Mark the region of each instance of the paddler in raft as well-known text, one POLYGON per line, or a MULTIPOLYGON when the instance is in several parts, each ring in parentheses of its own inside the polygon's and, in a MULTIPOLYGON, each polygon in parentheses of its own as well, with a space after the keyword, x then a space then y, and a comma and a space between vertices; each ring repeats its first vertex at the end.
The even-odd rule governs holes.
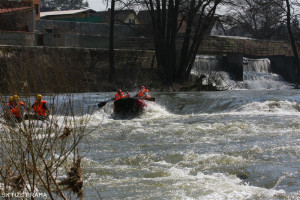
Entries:
POLYGON ((25 105, 23 101, 20 101, 20 99, 18 95, 14 95, 13 98, 13 102, 11 102, 10 110, 14 117, 14 118, 17 122, 21 122, 24 119, 25 105))
POLYGON ((126 92, 128 94, 125 95, 120 88, 119 90, 118 88, 116 95, 115 93, 115 97, 112 98, 112 100, 116 100, 115 101, 123 98, 127 98, 130 97, 130 93, 126 92))
POLYGON ((149 90, 144 87, 146 86, 141 86, 139 92, 134 96, 141 99, 150 99, 151 97, 149 93, 149 90))
POLYGON ((7 101, 7 106, 9 109, 13 107, 14 103, 14 99, 13 96, 10 96, 8 102, 7 101))
POLYGON ((24 102, 20 101, 18 95, 14 95, 9 97, 9 101, 6 104, 6 108, 5 119, 12 120, 16 122, 21 122, 23 119, 25 109, 25 105, 24 102))
POLYGON ((116 96, 105 101, 99 103, 98 106, 100 108, 104 106, 109 102, 113 100, 113 101, 117 101, 117 100, 130 97, 130 93, 126 92, 127 94, 125 95, 122 91, 121 89, 118 89, 116 94, 114 95, 116 96))
POLYGON ((41 94, 37 94, 36 96, 36 100, 32 106, 30 107, 33 109, 34 113, 34 115, 27 115, 26 118, 29 119, 29 118, 31 119, 40 120, 44 120, 48 119, 50 112, 50 111, 47 105, 47 101, 41 99, 44 97, 41 94))

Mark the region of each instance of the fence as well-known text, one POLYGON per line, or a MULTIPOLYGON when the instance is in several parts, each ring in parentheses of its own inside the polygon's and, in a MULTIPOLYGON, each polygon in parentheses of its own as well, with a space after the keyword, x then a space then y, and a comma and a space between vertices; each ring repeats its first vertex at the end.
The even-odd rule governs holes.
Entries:
MULTIPOLYGON (((233 38, 212 36, 206 36, 199 48, 199 54, 221 55, 231 53, 240 53, 246 56, 255 56, 259 57, 283 55, 284 56, 293 56, 293 53, 290 44, 285 42, 248 39, 233 38)), ((0 44, 7 45, 34 46, 44 46, 67 47, 92 48, 100 48, 107 49, 109 46, 109 36, 79 34, 70 34, 66 33, 62 34, 58 32, 29 33, 27 32, 0 32, 0 44)), ((154 50, 154 42, 153 38, 139 37, 126 37, 116 36, 114 39, 114 48, 119 49, 146 50, 154 50)), ((176 44, 178 44, 183 40, 179 38, 176 44)))

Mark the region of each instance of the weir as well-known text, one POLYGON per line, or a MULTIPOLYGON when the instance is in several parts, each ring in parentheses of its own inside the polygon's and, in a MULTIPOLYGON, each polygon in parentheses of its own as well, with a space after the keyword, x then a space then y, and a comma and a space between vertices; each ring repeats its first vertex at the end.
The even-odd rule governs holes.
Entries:
MULTIPOLYGON (((279 56, 254 57, 253 56, 249 58, 251 58, 254 60, 264 59, 268 59, 269 65, 269 72, 275 73, 282 76, 284 80, 292 83, 296 82, 297 79, 296 74, 296 68, 293 57, 279 56)), ((243 74, 245 70, 244 68, 244 64, 245 60, 242 58, 247 57, 240 53, 230 53, 222 57, 222 64, 221 68, 223 68, 223 70, 228 72, 233 75, 234 80, 238 81, 242 81, 243 79, 243 74)), ((248 59, 249 60, 245 62, 252 62, 252 61, 248 59)))
MULTIPOLYGON (((198 51, 198 55, 216 55, 222 57, 222 66, 223 70, 229 72, 233 76, 234 80, 241 81, 243 80, 243 57, 255 59, 261 59, 266 58, 270 60, 270 72, 278 74, 282 76, 284 80, 293 83, 295 83, 297 79, 296 74, 296 66, 294 61, 293 52, 291 46, 288 42, 280 41, 275 41, 259 40, 248 38, 237 37, 207 36, 203 41, 198 51)), ((298 48, 300 48, 299 43, 297 43, 298 48)))
POLYGON ((253 58, 241 57, 241 55, 234 55, 229 59, 225 57, 216 56, 198 55, 196 58, 194 66, 191 72, 193 79, 197 81, 201 77, 202 84, 205 85, 211 84, 218 87, 234 89, 282 89, 291 88, 291 84, 285 82, 282 76, 273 72, 270 59, 266 58, 254 59, 253 58), (224 58, 228 65, 229 66, 224 68, 222 64, 224 64, 224 58), (235 72, 239 72, 237 80, 237 73, 233 73, 227 69, 231 69, 235 72), (238 56, 238 59, 234 59, 235 56, 238 56))
MULTIPOLYGON (((86 81, 93 91, 102 88, 108 88, 110 91, 113 86, 102 82, 107 82, 107 74, 109 70, 108 51, 108 41, 107 36, 73 35, 59 34, 59 38, 54 34, 43 33, 43 42, 39 43, 39 35, 32 34, 16 33, 12 34, 8 33, 0 33, 0 43, 9 45, 0 45, 0 59, 4 58, 5 52, 10 53, 14 48, 12 55, 15 55, 14 62, 20 62, 22 67, 24 64, 20 58, 23 56, 27 58, 46 58, 38 61, 37 65, 46 66, 41 63, 45 62, 51 66, 63 65, 67 70, 78 71, 76 76, 81 77, 82 84, 73 88, 77 91, 77 88, 87 88, 86 81), (79 76, 83 73, 80 71, 85 71, 84 76, 79 76), (74 65, 76 69, 81 68, 80 70, 74 70, 74 65), (16 43, 23 45, 18 47, 16 43)), ((244 81, 244 57, 255 59, 267 58, 270 62, 269 72, 281 75, 284 80, 288 82, 295 83, 297 79, 296 74, 296 68, 290 45, 286 42, 266 41, 260 40, 210 36, 205 36, 198 52, 199 55, 214 55, 217 59, 216 63, 218 63, 216 71, 221 73, 225 72, 229 73, 230 78, 235 81, 244 81)), ((157 70, 153 42, 153 38, 139 37, 116 37, 114 46, 116 54, 116 71, 118 72, 116 80, 121 80, 119 84, 123 87, 127 87, 128 77, 132 77, 130 81, 132 85, 138 85, 140 80, 140 73, 147 77, 147 81, 154 85, 159 81, 156 70, 157 70)), ((203 68, 212 67, 203 63, 198 65, 203 68)), ((183 39, 178 37, 178 42, 183 39)), ((3 74, 3 81, 5 75, 3 74)))

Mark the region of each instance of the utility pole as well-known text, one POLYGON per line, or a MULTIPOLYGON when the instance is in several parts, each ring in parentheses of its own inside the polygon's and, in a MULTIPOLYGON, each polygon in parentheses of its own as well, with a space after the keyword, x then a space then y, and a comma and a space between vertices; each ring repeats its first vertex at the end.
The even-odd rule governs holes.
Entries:
POLYGON ((115 4, 115 0, 111 0, 111 4, 110 15, 109 34, 109 59, 110 63, 109 74, 109 81, 112 82, 113 80, 113 76, 115 72, 114 61, 114 18, 115 4))

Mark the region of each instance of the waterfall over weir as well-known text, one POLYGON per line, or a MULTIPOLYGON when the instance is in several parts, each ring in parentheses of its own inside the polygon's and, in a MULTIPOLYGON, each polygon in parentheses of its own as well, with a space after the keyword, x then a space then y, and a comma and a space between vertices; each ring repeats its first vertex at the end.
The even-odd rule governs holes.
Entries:
POLYGON ((221 70, 221 66, 222 58, 217 56, 208 56, 198 55, 195 60, 194 65, 191 71, 191 74, 192 82, 197 82, 201 81, 202 85, 206 85, 210 84, 217 87, 218 88, 235 89, 237 87, 235 81, 232 80, 229 73, 221 70))
POLYGON ((259 59, 255 59, 243 58, 243 71, 246 72, 251 72, 264 73, 268 73, 272 70, 270 69, 271 65, 270 60, 267 58, 259 59))
POLYGON ((191 72, 191 77, 195 80, 202 76, 202 84, 204 85, 211 84, 218 87, 230 89, 289 89, 293 87, 289 83, 285 82, 281 76, 277 74, 271 73, 271 61, 267 58, 257 59, 243 58, 243 81, 233 81, 229 73, 222 70, 221 66, 222 58, 218 56, 206 56, 198 55, 195 61, 194 66, 191 72))

